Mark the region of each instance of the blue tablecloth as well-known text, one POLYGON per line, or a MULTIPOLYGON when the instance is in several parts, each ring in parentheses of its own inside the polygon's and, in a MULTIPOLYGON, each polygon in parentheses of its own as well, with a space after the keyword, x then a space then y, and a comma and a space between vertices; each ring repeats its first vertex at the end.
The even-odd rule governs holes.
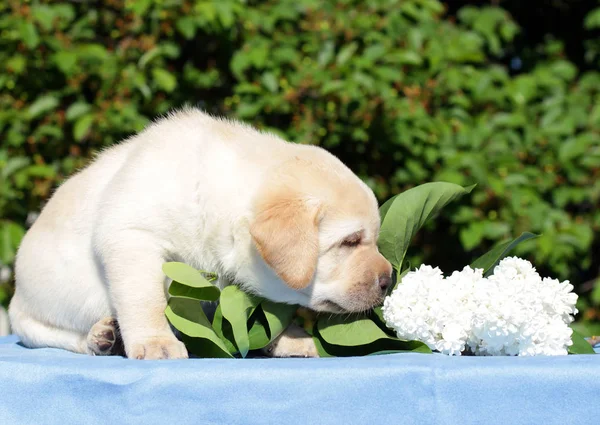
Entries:
POLYGON ((304 359, 204 359, 161 361, 138 361, 115 357, 92 357, 54 349, 28 349, 19 345, 16 336, 0 338, 0 425, 25 424, 158 424, 162 425, 205 424, 466 424, 558 424, 565 425, 598 423, 597 409, 600 404, 600 356, 588 355, 552 357, 514 358, 447 357, 439 354, 397 354, 356 358, 304 359))

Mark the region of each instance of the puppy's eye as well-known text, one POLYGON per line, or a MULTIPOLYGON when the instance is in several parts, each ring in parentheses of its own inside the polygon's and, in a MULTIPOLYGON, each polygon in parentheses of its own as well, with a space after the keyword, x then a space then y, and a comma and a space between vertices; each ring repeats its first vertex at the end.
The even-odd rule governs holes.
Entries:
POLYGON ((356 246, 360 244, 362 239, 362 236, 360 232, 351 235, 347 237, 343 240, 341 245, 345 247, 352 247, 356 246))

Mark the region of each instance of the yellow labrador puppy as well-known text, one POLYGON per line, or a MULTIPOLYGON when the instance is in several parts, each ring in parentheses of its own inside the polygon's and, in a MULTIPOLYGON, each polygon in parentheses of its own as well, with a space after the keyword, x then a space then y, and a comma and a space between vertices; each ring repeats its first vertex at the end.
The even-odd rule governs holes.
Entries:
MULTIPOLYGON (((53 347, 97 355, 116 353, 120 341, 128 357, 142 359, 186 358, 188 353, 173 333, 165 317, 167 281, 160 267, 166 261, 181 261, 199 269, 215 272, 225 280, 274 301, 301 305, 316 311, 339 313, 363 311, 379 303, 390 281, 391 266, 377 250, 376 243, 380 222, 377 203, 372 191, 335 157, 318 147, 288 143, 273 135, 257 131, 241 123, 211 117, 196 109, 185 109, 158 121, 137 135, 103 152, 92 164, 66 181, 55 193, 21 243, 16 262, 16 291, 9 310, 13 330, 27 347, 53 347)), ((269 348, 276 356, 317 356, 312 339, 292 327, 269 348)))

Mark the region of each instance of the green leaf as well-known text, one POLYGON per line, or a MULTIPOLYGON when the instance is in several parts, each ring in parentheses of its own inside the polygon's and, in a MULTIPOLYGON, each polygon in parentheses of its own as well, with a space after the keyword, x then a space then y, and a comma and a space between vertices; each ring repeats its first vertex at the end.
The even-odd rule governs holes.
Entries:
POLYGON ((167 92, 172 92, 176 88, 177 84, 177 80, 175 76, 168 71, 164 69, 158 68, 153 68, 152 73, 154 80, 159 87, 160 88, 167 92))
POLYGON ((76 141, 80 141, 84 139, 93 123, 94 119, 94 114, 85 114, 76 121, 73 127, 73 136, 76 141))
POLYGON ((84 102, 75 102, 69 106, 69 107, 66 111, 65 116, 68 121, 72 121, 78 118, 87 113, 91 110, 91 105, 84 102))
POLYGON ((174 287, 172 282, 171 286, 173 289, 169 288, 169 294, 176 296, 184 296, 201 300, 214 301, 218 299, 221 292, 217 287, 206 279, 201 272, 186 264, 179 262, 168 262, 163 264, 162 269, 166 276, 173 280, 174 283, 180 283, 174 287), (191 288, 187 291, 183 291, 182 285, 191 288), (171 291, 176 292, 171 294, 171 291))
POLYGON ((148 10, 153 4, 153 0, 136 0, 134 1, 129 1, 125 3, 127 10, 131 10, 134 14, 141 17, 145 15, 148 10))
POLYGON ((232 3, 228 2, 214 2, 214 7, 217 13, 219 19, 221 23, 224 28, 229 28, 234 24, 235 20, 234 8, 232 7, 232 3))
POLYGON ((136 72, 132 77, 133 86, 137 88, 144 97, 146 99, 150 99, 152 92, 149 87, 147 83, 145 75, 141 72, 136 72))
POLYGON ((49 5, 36 4, 36 8, 32 8, 32 14, 35 19, 45 31, 49 31, 52 29, 53 21, 56 17, 56 15, 52 7, 48 6, 49 5))
POLYGON ((142 55, 138 61, 138 66, 140 69, 144 69, 151 62, 155 59, 159 57, 163 54, 163 52, 161 48, 157 46, 155 46, 147 51, 142 55))
POLYGON ((378 306, 373 309, 373 312, 375 315, 377 317, 383 322, 385 323, 385 321, 383 317, 382 306, 378 306))
POLYGON ((196 288, 185 285, 175 281, 173 281, 169 287, 168 293, 172 296, 174 296, 186 298, 203 301, 215 301, 219 298, 220 292, 218 288, 214 286, 211 288, 196 288), (212 290, 216 288, 216 291, 212 290))
POLYGON ((332 92, 339 91, 344 87, 346 83, 344 81, 338 80, 329 80, 324 83, 321 89, 321 93, 324 95, 332 92))
POLYGON ((230 323, 225 319, 223 317, 220 304, 218 305, 215 311, 213 319, 212 327, 215 332, 223 342, 231 355, 236 354, 238 351, 235 344, 232 328, 230 323))
POLYGON ((221 293, 220 304, 222 315, 231 325, 236 345, 242 357, 246 357, 250 347, 247 322, 256 307, 260 302, 260 298, 254 296, 246 293, 233 284, 224 288, 221 293))
POLYGON ((338 65, 342 65, 348 61, 354 54, 358 48, 358 44, 356 42, 352 42, 342 48, 337 56, 336 61, 338 65))
POLYGON ((596 8, 587 14, 584 21, 584 26, 587 30, 591 30, 596 28, 600 28, 600 8, 596 8))
POLYGON ((590 343, 577 331, 573 330, 573 333, 571 339, 573 343, 568 350, 569 354, 596 354, 594 349, 590 343))
POLYGON ((32 22, 23 21, 20 26, 20 36, 24 43, 29 49, 33 49, 37 47, 40 41, 40 38, 37 30, 32 22))
MULTIPOLYGON (((391 329, 387 327, 385 320, 383 316, 382 306, 378 306, 373 309, 369 316, 378 327, 387 334, 392 337, 396 337, 395 332, 391 329)), ((404 271, 408 273, 408 270, 404 271)))
POLYGON ((320 318, 317 323, 317 329, 325 341, 331 344, 342 346, 353 346, 369 344, 379 339, 386 339, 391 337, 385 333, 371 320, 364 316, 360 316, 353 319, 347 319, 341 315, 335 315, 326 319, 320 318))
POLYGON ((487 223, 480 221, 473 221, 465 227, 460 230, 459 236, 462 247, 466 250, 469 251, 473 249, 480 244, 484 237, 485 228, 487 223))
POLYGON ((317 351, 319 355, 319 357, 323 358, 332 357, 336 357, 332 354, 329 354, 329 353, 325 348, 324 344, 327 345, 330 351, 335 351, 335 348, 332 349, 329 344, 323 342, 322 339, 315 325, 315 329, 313 331, 313 340, 317 349, 317 351))
POLYGON ((205 338, 197 338, 188 336, 182 333, 181 335, 181 339, 189 353, 196 357, 205 358, 231 358, 235 357, 231 353, 227 353, 219 344, 205 338))
POLYGON ((382 222, 378 244, 380 252, 389 260, 398 272, 401 266, 412 238, 428 219, 439 212, 443 207, 455 199, 470 192, 474 186, 465 188, 455 184, 443 182, 427 183, 408 190, 396 196, 381 207, 380 212, 384 217, 382 222))
POLYGON ((52 58, 53 61, 56 65, 63 73, 68 75, 74 70, 77 63, 77 54, 74 52, 65 50, 61 50, 55 54, 52 58))
POLYGON ((250 67, 251 63, 249 55, 242 50, 239 50, 234 54, 230 63, 230 67, 231 71, 236 78, 240 80, 244 80, 244 71, 250 67))
POLYGON ((254 117, 259 114, 263 107, 263 102, 254 102, 248 103, 242 102, 237 109, 237 115, 241 118, 250 118, 254 117))
POLYGON ((267 72, 263 74, 261 79, 263 84, 269 91, 273 93, 277 92, 278 86, 277 78, 276 78, 274 74, 270 72, 267 72))
POLYGON ((327 320, 319 319, 314 328, 314 333, 317 349, 322 357, 335 356, 343 357, 352 356, 361 356, 386 352, 409 352, 432 353, 427 345, 419 341, 404 341, 387 335, 372 321, 364 317, 360 317, 353 321, 346 321, 342 316, 335 316, 327 320))
POLYGON ((176 21, 175 25, 177 29, 187 40, 191 40, 194 36, 196 31, 196 19, 191 16, 183 16, 176 21))
POLYGON ((11 157, 7 162, 3 164, 2 168, 0 168, 0 176, 2 179, 0 182, 5 179, 21 170, 27 166, 31 163, 31 158, 23 156, 11 157))
POLYGON ((172 297, 169 301, 165 313, 170 323, 183 334, 189 337, 186 342, 186 346, 190 352, 201 357, 232 357, 224 343, 216 334, 206 316, 199 301, 184 298, 172 297), (202 341, 195 341, 192 339, 199 339, 202 341))
POLYGON ((281 334, 292 322, 298 306, 294 305, 271 302, 273 301, 263 300, 260 305, 268 324, 268 333, 271 341, 281 334))
POLYGON ((523 233, 516 239, 502 243, 491 250, 474 261, 470 266, 474 269, 483 269, 485 277, 486 276, 492 273, 494 268, 502 258, 503 258, 516 246, 520 243, 527 240, 538 237, 539 236, 528 232, 523 233))
POLYGON ((51 95, 43 95, 35 100, 29 107, 27 111, 27 116, 29 119, 33 119, 39 116, 56 108, 59 104, 59 100, 55 96, 51 95))
POLYGON ((379 59, 385 55, 387 51, 386 47, 382 44, 376 44, 368 47, 367 47, 363 53, 363 57, 368 60, 373 62, 379 59))
POLYGON ((8 59, 5 64, 6 69, 10 70, 13 73, 17 75, 21 75, 26 68, 27 62, 25 56, 18 54, 8 59))
POLYGON ((11 264, 15 257, 17 249, 25 233, 24 229, 19 225, 11 221, 0 221, 0 264, 11 264))
POLYGON ((89 43, 85 44, 81 44, 79 48, 78 55, 80 59, 86 62, 100 64, 106 61, 109 57, 109 53, 106 46, 99 43, 89 43))
MULTIPOLYGON (((579 333, 579 334, 592 336, 596 335, 600 335, 600 323, 596 322, 590 322, 586 321, 584 322, 578 321, 580 322, 575 322, 570 325, 571 328, 579 333)), ((581 301, 581 297, 580 299, 577 301, 581 301)))
POLYGON ((50 165, 43 165, 30 165, 26 171, 29 176, 45 178, 53 178, 56 174, 56 170, 54 166, 50 165))
POLYGON ((334 55, 335 51, 335 45, 333 41, 329 40, 324 42, 319 53, 317 57, 317 61, 320 66, 323 67, 329 64, 334 55))
POLYGON ((410 51, 404 51, 396 54, 394 58, 397 62, 402 64, 417 65, 421 65, 423 61, 422 57, 418 53, 410 51))
POLYGON ((395 196, 387 200, 384 204, 380 206, 379 211, 381 222, 383 223, 385 216, 386 216, 389 209, 398 195, 395 195, 395 196))
POLYGON ((590 299, 593 304, 599 307, 600 303, 600 277, 596 279, 595 278, 594 287, 590 295, 590 299))
POLYGON ((267 320, 262 310, 261 306, 258 306, 250 319, 249 324, 250 329, 248 332, 250 350, 255 350, 263 348, 269 344, 274 338, 270 337, 267 320))

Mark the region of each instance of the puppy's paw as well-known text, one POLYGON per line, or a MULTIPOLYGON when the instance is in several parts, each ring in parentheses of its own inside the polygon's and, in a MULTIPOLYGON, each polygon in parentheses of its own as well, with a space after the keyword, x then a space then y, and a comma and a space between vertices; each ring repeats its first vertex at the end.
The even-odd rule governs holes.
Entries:
POLYGON ((124 355, 124 351, 117 321, 114 317, 106 317, 98 322, 92 327, 87 336, 87 345, 88 353, 92 355, 124 355))
POLYGON ((290 325, 280 336, 267 346, 262 349, 263 354, 270 357, 319 357, 313 338, 309 335, 300 327, 296 325, 290 325))
POLYGON ((149 360, 166 359, 181 359, 188 358, 188 354, 184 344, 175 338, 175 336, 166 336, 162 337, 155 337, 146 339, 141 341, 137 341, 130 344, 126 350, 128 358, 149 360))

